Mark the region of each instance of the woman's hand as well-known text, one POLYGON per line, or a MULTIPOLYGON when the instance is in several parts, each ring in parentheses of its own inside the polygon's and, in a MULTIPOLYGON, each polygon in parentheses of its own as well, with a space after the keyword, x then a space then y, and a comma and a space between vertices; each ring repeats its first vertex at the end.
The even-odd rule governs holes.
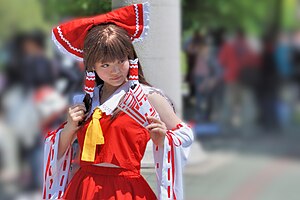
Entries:
POLYGON ((85 113, 86 111, 84 104, 77 104, 70 107, 69 107, 68 111, 67 122, 62 131, 60 135, 58 151, 57 158, 60 159, 63 155, 68 147, 74 140, 76 137, 76 132, 79 128, 80 126, 77 124, 81 121, 84 120, 88 113, 85 113))
POLYGON ((79 122, 83 121, 87 115, 89 113, 84 113, 86 112, 86 108, 85 108, 84 104, 77 104, 72 106, 68 108, 67 124, 65 126, 65 130, 66 128, 68 132, 76 132, 78 130, 79 126, 78 127, 79 122))
POLYGON ((164 145, 164 139, 167 131, 167 127, 166 127, 165 123, 158 119, 154 117, 147 117, 147 120, 151 123, 145 127, 149 132, 150 134, 150 136, 154 144, 161 147, 164 145))

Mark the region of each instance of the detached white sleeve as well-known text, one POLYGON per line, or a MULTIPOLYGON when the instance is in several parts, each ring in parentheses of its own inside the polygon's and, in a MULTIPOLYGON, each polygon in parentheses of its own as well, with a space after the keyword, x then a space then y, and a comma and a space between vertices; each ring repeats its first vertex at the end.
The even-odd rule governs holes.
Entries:
POLYGON ((177 124, 177 129, 172 131, 171 130, 167 132, 164 143, 164 147, 159 147, 153 144, 153 150, 157 180, 158 200, 171 200, 175 199, 182 200, 183 198, 183 185, 182 176, 183 168, 187 161, 191 145, 194 139, 193 133, 191 128, 184 123, 177 124))
POLYGON ((68 183, 68 180, 70 169, 72 153, 72 149, 70 145, 63 156, 59 159, 57 159, 58 147, 60 135, 62 128, 54 131, 47 136, 45 140, 44 151, 44 174, 43 195, 43 199, 60 199, 63 195, 65 190, 68 183))

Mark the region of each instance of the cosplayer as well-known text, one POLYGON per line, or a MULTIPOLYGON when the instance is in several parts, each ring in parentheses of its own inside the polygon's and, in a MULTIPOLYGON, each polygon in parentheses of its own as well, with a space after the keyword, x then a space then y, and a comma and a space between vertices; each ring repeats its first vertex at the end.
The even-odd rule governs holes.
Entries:
POLYGON ((111 199, 138 200, 147 199, 152 200, 183 199, 182 178, 182 169, 187 159, 189 148, 193 140, 192 130, 176 116, 169 101, 161 91, 150 86, 145 79, 132 43, 143 39, 147 34, 149 19, 149 3, 143 3, 124 7, 99 16, 74 20, 63 24, 53 29, 53 39, 59 48, 75 58, 83 61, 86 67, 85 94, 74 96, 74 105, 68 109, 67 121, 56 130, 49 133, 45 140, 44 173, 44 182, 43 199, 111 199), (141 163, 149 139, 153 141, 153 151, 157 181, 157 194, 154 193, 140 173, 141 163), (77 139, 79 146, 80 169, 71 178, 73 153, 72 144, 77 139))

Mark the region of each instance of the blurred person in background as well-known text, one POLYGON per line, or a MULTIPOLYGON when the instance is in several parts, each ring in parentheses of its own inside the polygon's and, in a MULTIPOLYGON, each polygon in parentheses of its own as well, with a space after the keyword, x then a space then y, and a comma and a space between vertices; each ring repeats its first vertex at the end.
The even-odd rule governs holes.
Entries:
POLYGON ((196 92, 194 79, 193 74, 196 63, 196 61, 199 51, 200 46, 204 39, 203 36, 199 30, 198 30, 196 31, 195 31, 192 37, 186 42, 185 46, 185 50, 187 57, 187 72, 185 80, 187 81, 189 88, 189 95, 190 99, 195 97, 195 92, 196 92))
POLYGON ((210 99, 209 98, 210 105, 209 120, 215 121, 215 122, 219 120, 220 111, 222 108, 222 101, 224 94, 224 83, 223 76, 224 70, 221 65, 218 58, 220 47, 224 39, 224 37, 225 29, 221 27, 211 31, 209 35, 208 34, 209 54, 208 64, 209 68, 209 74, 211 81, 211 87, 212 85, 210 99))
POLYGON ((262 41, 261 69, 261 77, 258 86, 257 93, 259 109, 258 122, 267 132, 266 133, 270 130, 274 130, 279 128, 278 114, 277 110, 278 98, 279 80, 278 71, 276 65, 275 55, 276 39, 276 35, 274 35, 274 31, 267 31, 267 33, 263 36, 262 41))
POLYGON ((27 33, 20 33, 13 37, 12 41, 9 45, 9 57, 8 62, 6 68, 6 73, 8 80, 9 88, 16 85, 20 86, 26 95, 36 89, 46 85, 49 86, 54 86, 55 80, 55 73, 51 64, 51 61, 47 58, 46 54, 46 50, 45 37, 44 33, 39 30, 34 30, 27 33))
POLYGON ((277 110, 280 126, 283 128, 287 128, 291 123, 291 107, 293 102, 294 96, 293 98, 294 89, 292 81, 293 70, 292 57, 292 52, 291 39, 290 35, 286 32, 281 31, 278 35, 276 40, 275 49, 275 58, 276 68, 278 72, 279 84, 279 96, 277 106, 277 110))
POLYGON ((204 36, 204 35, 200 37, 203 37, 202 41, 199 41, 199 45, 194 68, 192 72, 193 76, 193 81, 195 86, 196 102, 196 112, 195 119, 197 124, 201 124, 208 123, 212 121, 212 115, 214 111, 214 107, 216 104, 216 95, 221 92, 218 89, 220 85, 221 79, 221 68, 218 62, 217 55, 218 50, 216 46, 208 35, 204 36))
POLYGON ((17 188, 15 187, 17 183, 19 175, 19 169, 18 142, 17 137, 14 133, 10 126, 9 127, 5 118, 5 110, 4 106, 2 102, 2 98, 0 98, 0 184, 3 191, 0 190, 1 197, 7 197, 11 196, 16 192, 17 188))
MULTIPOLYGON (((56 48, 55 44, 51 43, 51 50, 53 53, 52 64, 55 72, 56 78, 55 86, 60 92, 61 93, 69 98, 69 102, 72 102, 72 97, 77 94, 81 93, 83 87, 84 79, 84 73, 85 69, 84 65, 82 61, 75 60, 71 58, 66 54, 61 54, 61 52, 56 48)), ((69 17, 65 17, 59 21, 61 22, 59 23, 63 23, 72 19, 69 17)))
POLYGON ((293 34, 292 41, 292 59, 293 71, 293 75, 292 77, 298 88, 298 102, 300 99, 300 30, 298 30, 293 34))
POLYGON ((243 123, 243 117, 242 108, 244 88, 245 86, 250 88, 254 87, 252 85, 257 82, 257 74, 258 76, 257 68, 259 61, 258 56, 257 56, 247 40, 245 32, 240 27, 236 32, 235 36, 224 41, 221 47, 219 54, 219 61, 221 65, 224 69, 224 80, 226 84, 225 105, 225 117, 226 123, 235 127, 240 127, 243 123))
POLYGON ((54 48, 54 56, 52 62, 57 75, 56 87, 61 93, 70 98, 76 94, 80 93, 82 89, 83 85, 84 69, 83 63, 78 61, 71 60, 67 55, 63 54, 63 55, 57 50, 59 49, 54 48))
POLYGON ((287 82, 291 80, 293 72, 292 59, 292 52, 291 39, 289 34, 285 32, 280 32, 282 33, 279 33, 277 38, 275 42, 275 51, 274 53, 276 65, 279 77, 282 83, 287 82))
POLYGON ((195 119, 197 123, 202 123, 207 122, 208 118, 207 108, 208 106, 208 91, 210 87, 209 84, 210 84, 208 80, 209 74, 208 60, 209 56, 209 47, 206 41, 205 40, 205 36, 201 35, 201 39, 198 43, 197 49, 194 50, 198 52, 196 52, 195 61, 193 68, 193 69, 190 73, 193 79, 192 80, 192 85, 194 85, 195 89, 196 102, 195 109, 196 107, 195 119))
MULTIPOLYGON (((41 189, 42 183, 42 164, 39 162, 42 158, 42 138, 41 130, 47 116, 43 112, 41 108, 39 98, 37 98, 38 94, 46 88, 51 88, 55 91, 55 85, 57 78, 57 74, 54 69, 51 61, 46 54, 46 48, 45 35, 40 30, 34 30, 24 33, 17 33, 8 44, 8 58, 5 67, 5 76, 7 80, 7 86, 5 89, 5 94, 3 99, 5 110, 5 117, 8 127, 11 127, 13 133, 16 137, 16 145, 14 148, 19 150, 17 157, 20 163, 19 179, 18 186, 25 191, 35 191, 41 189)), ((53 101, 44 101, 44 107, 53 107, 53 101)))

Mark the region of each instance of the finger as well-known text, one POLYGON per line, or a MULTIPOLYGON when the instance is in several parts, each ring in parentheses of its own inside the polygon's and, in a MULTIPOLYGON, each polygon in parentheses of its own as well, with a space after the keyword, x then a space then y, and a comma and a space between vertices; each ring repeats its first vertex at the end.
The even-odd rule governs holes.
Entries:
POLYGON ((77 111, 71 114, 74 116, 83 116, 84 117, 86 115, 84 111, 85 110, 81 110, 77 111))
POLYGON ((151 122, 152 124, 153 122, 156 123, 162 124, 163 123, 160 119, 153 117, 149 116, 148 118, 147 116, 147 120, 151 122))
POLYGON ((149 130, 150 130, 158 126, 158 124, 157 123, 154 123, 147 125, 145 128, 149 130))
POLYGON ((152 124, 151 124, 147 126, 146 125, 146 129, 151 131, 156 128, 159 128, 163 130, 167 130, 166 129, 163 125, 155 123, 154 123, 152 124))
POLYGON ((76 105, 78 106, 73 107, 75 108, 69 109, 69 112, 74 112, 72 113, 82 110, 85 112, 86 112, 86 109, 84 105, 76 105))
POLYGON ((82 103, 78 103, 80 104, 75 104, 69 107, 69 108, 73 109, 78 106, 83 106, 84 107, 86 106, 82 103))
POLYGON ((152 122, 148 125, 154 124, 158 124, 162 126, 162 128, 167 129, 166 125, 165 124, 165 123, 160 120, 156 121, 158 122, 152 122))
POLYGON ((72 118, 73 122, 79 122, 83 120, 85 118, 82 116, 75 116, 73 117, 72 118))
POLYGON ((70 113, 69 116, 72 117, 82 116, 83 118, 85 115, 85 114, 83 110, 79 110, 81 111, 78 111, 74 113, 70 113))
POLYGON ((147 125, 145 128, 148 130, 154 129, 153 128, 158 126, 158 124, 157 123, 154 123, 147 125))
POLYGON ((160 128, 155 128, 151 130, 150 135, 156 134, 155 135, 156 137, 158 132, 160 135, 165 135, 166 133, 166 131, 160 128))
POLYGON ((84 104, 79 104, 74 108, 77 109, 81 109, 85 111, 86 113, 86 108, 84 104))
POLYGON ((84 111, 86 110, 81 110, 77 111, 74 113, 79 114, 83 116, 86 117, 91 113, 84 111))
POLYGON ((84 119, 84 117, 85 119, 84 114, 78 113, 80 114, 76 113, 73 113, 70 115, 73 120, 78 117, 80 117, 84 119))

